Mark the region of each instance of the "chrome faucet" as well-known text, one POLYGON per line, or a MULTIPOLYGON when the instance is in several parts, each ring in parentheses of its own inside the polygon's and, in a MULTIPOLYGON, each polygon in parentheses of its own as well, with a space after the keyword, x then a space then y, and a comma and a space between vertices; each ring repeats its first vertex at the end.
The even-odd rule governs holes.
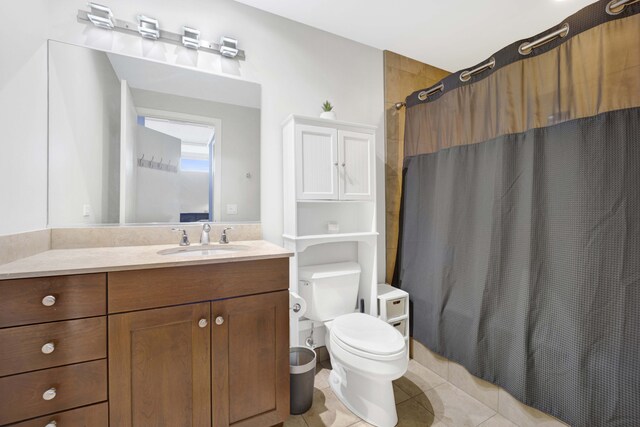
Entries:
POLYGON ((187 233, 185 229, 177 228, 173 228, 172 231, 178 231, 182 232, 181 238, 179 244, 181 246, 189 246, 190 244, 190 242, 187 233))
POLYGON ((206 222, 203 226, 200 239, 200 243, 203 245, 209 245, 210 243, 210 236, 211 226, 207 223, 206 222))
POLYGON ((229 242, 229 240, 227 234, 226 235, 227 230, 232 230, 233 228, 231 227, 227 227, 229 228, 224 228, 220 237, 219 243, 222 244, 228 244, 229 242))

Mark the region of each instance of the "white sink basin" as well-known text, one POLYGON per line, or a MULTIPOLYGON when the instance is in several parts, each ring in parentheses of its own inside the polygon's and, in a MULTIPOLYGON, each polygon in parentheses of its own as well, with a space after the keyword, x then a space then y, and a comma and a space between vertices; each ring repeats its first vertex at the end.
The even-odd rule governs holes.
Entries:
POLYGON ((248 246, 238 245, 195 245, 193 246, 185 246, 166 249, 158 251, 158 254, 163 255, 169 255, 185 257, 198 257, 205 256, 226 255, 242 251, 247 250, 248 246))

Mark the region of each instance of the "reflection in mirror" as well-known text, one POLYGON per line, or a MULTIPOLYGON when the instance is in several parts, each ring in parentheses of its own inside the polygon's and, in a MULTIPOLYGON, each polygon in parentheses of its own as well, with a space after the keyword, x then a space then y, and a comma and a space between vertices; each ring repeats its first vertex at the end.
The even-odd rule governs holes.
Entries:
POLYGON ((260 109, 260 86, 256 84, 156 62, 50 41, 49 46, 49 225, 58 227, 85 224, 170 223, 205 221, 238 222, 259 220, 260 216, 260 109))

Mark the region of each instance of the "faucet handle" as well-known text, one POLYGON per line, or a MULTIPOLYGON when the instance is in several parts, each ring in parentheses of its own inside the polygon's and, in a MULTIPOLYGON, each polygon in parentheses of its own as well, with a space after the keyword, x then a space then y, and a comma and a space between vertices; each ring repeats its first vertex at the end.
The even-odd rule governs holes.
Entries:
POLYGON ((181 228, 172 228, 172 231, 177 231, 182 232, 181 241, 180 239, 179 245, 182 246, 188 246, 191 244, 190 243, 186 230, 181 228))
POLYGON ((209 223, 204 223, 203 226, 203 231, 208 233, 209 232, 211 231, 211 227, 209 223))
POLYGON ((233 227, 227 227, 222 230, 222 232, 219 242, 221 244, 228 244, 229 242, 229 240, 226 232, 233 229, 233 227))

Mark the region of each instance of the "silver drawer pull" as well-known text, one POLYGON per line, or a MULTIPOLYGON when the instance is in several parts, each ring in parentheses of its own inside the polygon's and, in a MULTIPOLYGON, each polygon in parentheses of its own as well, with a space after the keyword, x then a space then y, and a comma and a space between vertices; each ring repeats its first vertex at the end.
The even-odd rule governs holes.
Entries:
POLYGON ((57 427, 57 421, 53 420, 51 421, 44 426, 46 427, 57 427))
POLYGON ((56 396, 56 389, 52 387, 44 392, 42 396, 44 400, 48 401, 54 399, 56 396))
POLYGON ((41 350, 43 354, 50 354, 54 352, 55 348, 55 344, 52 342, 48 342, 42 346, 41 350))
POLYGON ((224 318, 221 316, 217 316, 215 320, 216 325, 222 325, 224 322, 224 318))
POLYGON ((56 302, 56 297, 52 295, 47 295, 42 299, 42 303, 43 305, 48 307, 53 306, 56 302))
POLYGON ((203 319, 205 318, 199 320, 198 325, 201 328, 205 328, 208 324, 208 323, 207 319, 203 319))

